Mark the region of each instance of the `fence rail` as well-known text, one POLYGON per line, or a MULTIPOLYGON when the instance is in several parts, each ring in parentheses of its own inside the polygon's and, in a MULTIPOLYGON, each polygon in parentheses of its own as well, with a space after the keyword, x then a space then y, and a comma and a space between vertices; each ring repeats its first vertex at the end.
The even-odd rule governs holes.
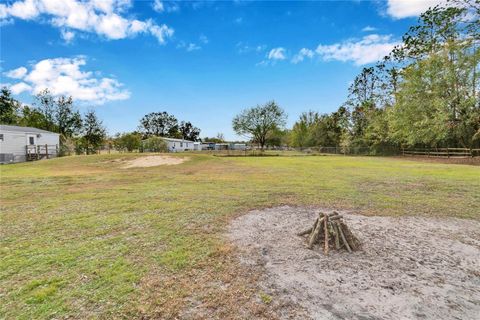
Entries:
POLYGON ((58 145, 53 145, 43 144, 41 145, 26 145, 25 147, 26 153, 26 157, 27 161, 38 160, 43 158, 47 158, 47 159, 53 156, 57 156, 58 154, 58 145))
POLYGON ((418 156, 437 157, 441 157, 452 158, 450 157, 463 158, 476 157, 480 156, 480 149, 456 148, 436 148, 432 149, 403 149, 401 153, 405 156, 418 156))

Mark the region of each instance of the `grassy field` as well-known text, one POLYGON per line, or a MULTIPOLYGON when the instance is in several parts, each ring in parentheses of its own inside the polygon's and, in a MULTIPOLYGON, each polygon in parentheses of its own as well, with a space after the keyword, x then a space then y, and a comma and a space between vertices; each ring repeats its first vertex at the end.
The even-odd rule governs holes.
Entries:
POLYGON ((271 298, 255 288, 255 276, 237 266, 233 250, 224 237, 225 228, 230 219, 254 208, 282 205, 310 205, 350 209, 363 214, 388 215, 420 215, 480 219, 480 167, 425 163, 384 158, 350 157, 339 156, 222 158, 204 155, 190 155, 191 160, 177 166, 123 169, 117 159, 139 156, 117 154, 62 158, 32 163, 1 166, 0 261, 0 318, 13 319, 52 318, 143 318, 204 317, 230 318, 238 314, 271 317, 268 303, 271 298))

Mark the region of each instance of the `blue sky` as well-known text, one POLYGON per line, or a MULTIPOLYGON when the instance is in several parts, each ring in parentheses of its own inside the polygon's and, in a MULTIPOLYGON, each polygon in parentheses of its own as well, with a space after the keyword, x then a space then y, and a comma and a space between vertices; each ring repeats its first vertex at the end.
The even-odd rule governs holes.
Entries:
POLYGON ((290 126, 303 111, 314 110, 327 113, 336 110, 346 97, 348 85, 363 66, 369 65, 389 51, 416 20, 419 13, 436 2, 422 0, 291 2, 213 1, 185 2, 111 0, 20 0, 0 2, 1 84, 9 86, 22 102, 31 103, 31 94, 47 86, 56 94, 73 95, 80 110, 95 109, 111 134, 135 130, 142 115, 155 111, 166 111, 201 128, 201 137, 214 136, 220 131, 229 139, 237 139, 231 128, 231 118, 243 109, 274 99, 288 113, 290 126))

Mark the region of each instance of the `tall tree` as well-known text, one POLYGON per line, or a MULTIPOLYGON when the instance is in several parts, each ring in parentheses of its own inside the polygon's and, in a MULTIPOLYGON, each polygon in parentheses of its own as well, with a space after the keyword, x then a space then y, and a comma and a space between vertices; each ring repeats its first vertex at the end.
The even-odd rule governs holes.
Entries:
POLYGON ((20 103, 11 96, 11 92, 7 87, 2 87, 0 95, 0 124, 18 124, 19 120, 20 103))
POLYGON ((47 88, 37 93, 34 97, 34 103, 33 103, 37 110, 39 112, 43 115, 44 121, 40 126, 40 128, 48 131, 57 132, 58 130, 54 123, 55 119, 56 107, 55 99, 50 91, 47 88))
POLYGON ((263 151, 264 149, 268 134, 274 130, 284 128, 286 121, 286 115, 283 109, 280 108, 273 100, 263 105, 258 105, 255 107, 245 110, 234 118, 232 122, 233 128, 237 134, 242 135, 250 136, 253 142, 258 143, 263 151))
POLYGON ((74 109, 72 97, 67 97, 62 95, 55 100, 54 121, 59 132, 62 136, 67 137, 71 137, 76 134, 80 132, 82 125, 82 121, 80 113, 74 109))
POLYGON ((200 133, 200 129, 192 125, 191 122, 186 122, 182 121, 179 126, 179 131, 183 139, 194 141, 198 141, 200 133))
POLYGON ((139 129, 146 137, 154 135, 164 137, 179 137, 179 129, 178 120, 174 116, 169 114, 166 112, 153 112, 146 115, 140 120, 140 124, 139 129))
POLYGON ((35 108, 33 108, 29 106, 24 106, 22 109, 20 118, 18 124, 22 126, 33 127, 43 129, 46 122, 46 120, 43 114, 35 108))
POLYGON ((315 144, 312 137, 314 125, 315 127, 318 122, 320 117, 319 112, 309 111, 301 114, 299 120, 295 122, 292 129, 290 133, 290 142, 292 146, 301 148, 306 147, 310 147, 315 144))
POLYGON ((99 120, 96 114, 93 110, 89 110, 85 115, 83 122, 83 131, 82 142, 84 143, 84 147, 87 154, 96 153, 97 151, 102 145, 106 137, 106 131, 103 125, 101 120, 99 120))

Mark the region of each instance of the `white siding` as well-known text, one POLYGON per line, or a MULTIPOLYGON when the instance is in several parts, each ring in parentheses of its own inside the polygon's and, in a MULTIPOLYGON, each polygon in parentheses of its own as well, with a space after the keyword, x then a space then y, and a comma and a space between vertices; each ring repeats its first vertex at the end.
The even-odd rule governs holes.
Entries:
POLYGON ((192 141, 177 139, 164 138, 164 139, 167 143, 168 148, 169 152, 181 152, 190 150, 194 150, 194 142, 192 141))
POLYGON ((0 132, 0 134, 3 134, 3 141, 0 141, 0 153, 13 154, 17 156, 20 155, 25 155, 26 149, 25 150, 26 142, 26 137, 25 133, 9 132, 0 132))
POLYGON ((29 137, 33 137, 35 145, 40 145, 43 149, 45 145, 48 145, 48 152, 52 157, 56 156, 56 146, 59 145, 59 135, 54 133, 43 133, 20 132, 12 131, 0 130, 0 134, 3 134, 3 140, 4 141, 0 140, 0 154, 14 155, 14 162, 18 162, 25 161, 26 155, 26 146, 29 145, 29 137))
POLYGON ((46 144, 50 146, 55 146, 59 144, 59 135, 55 134, 52 134, 42 133, 40 137, 37 138, 37 144, 40 145, 44 145, 46 144))

